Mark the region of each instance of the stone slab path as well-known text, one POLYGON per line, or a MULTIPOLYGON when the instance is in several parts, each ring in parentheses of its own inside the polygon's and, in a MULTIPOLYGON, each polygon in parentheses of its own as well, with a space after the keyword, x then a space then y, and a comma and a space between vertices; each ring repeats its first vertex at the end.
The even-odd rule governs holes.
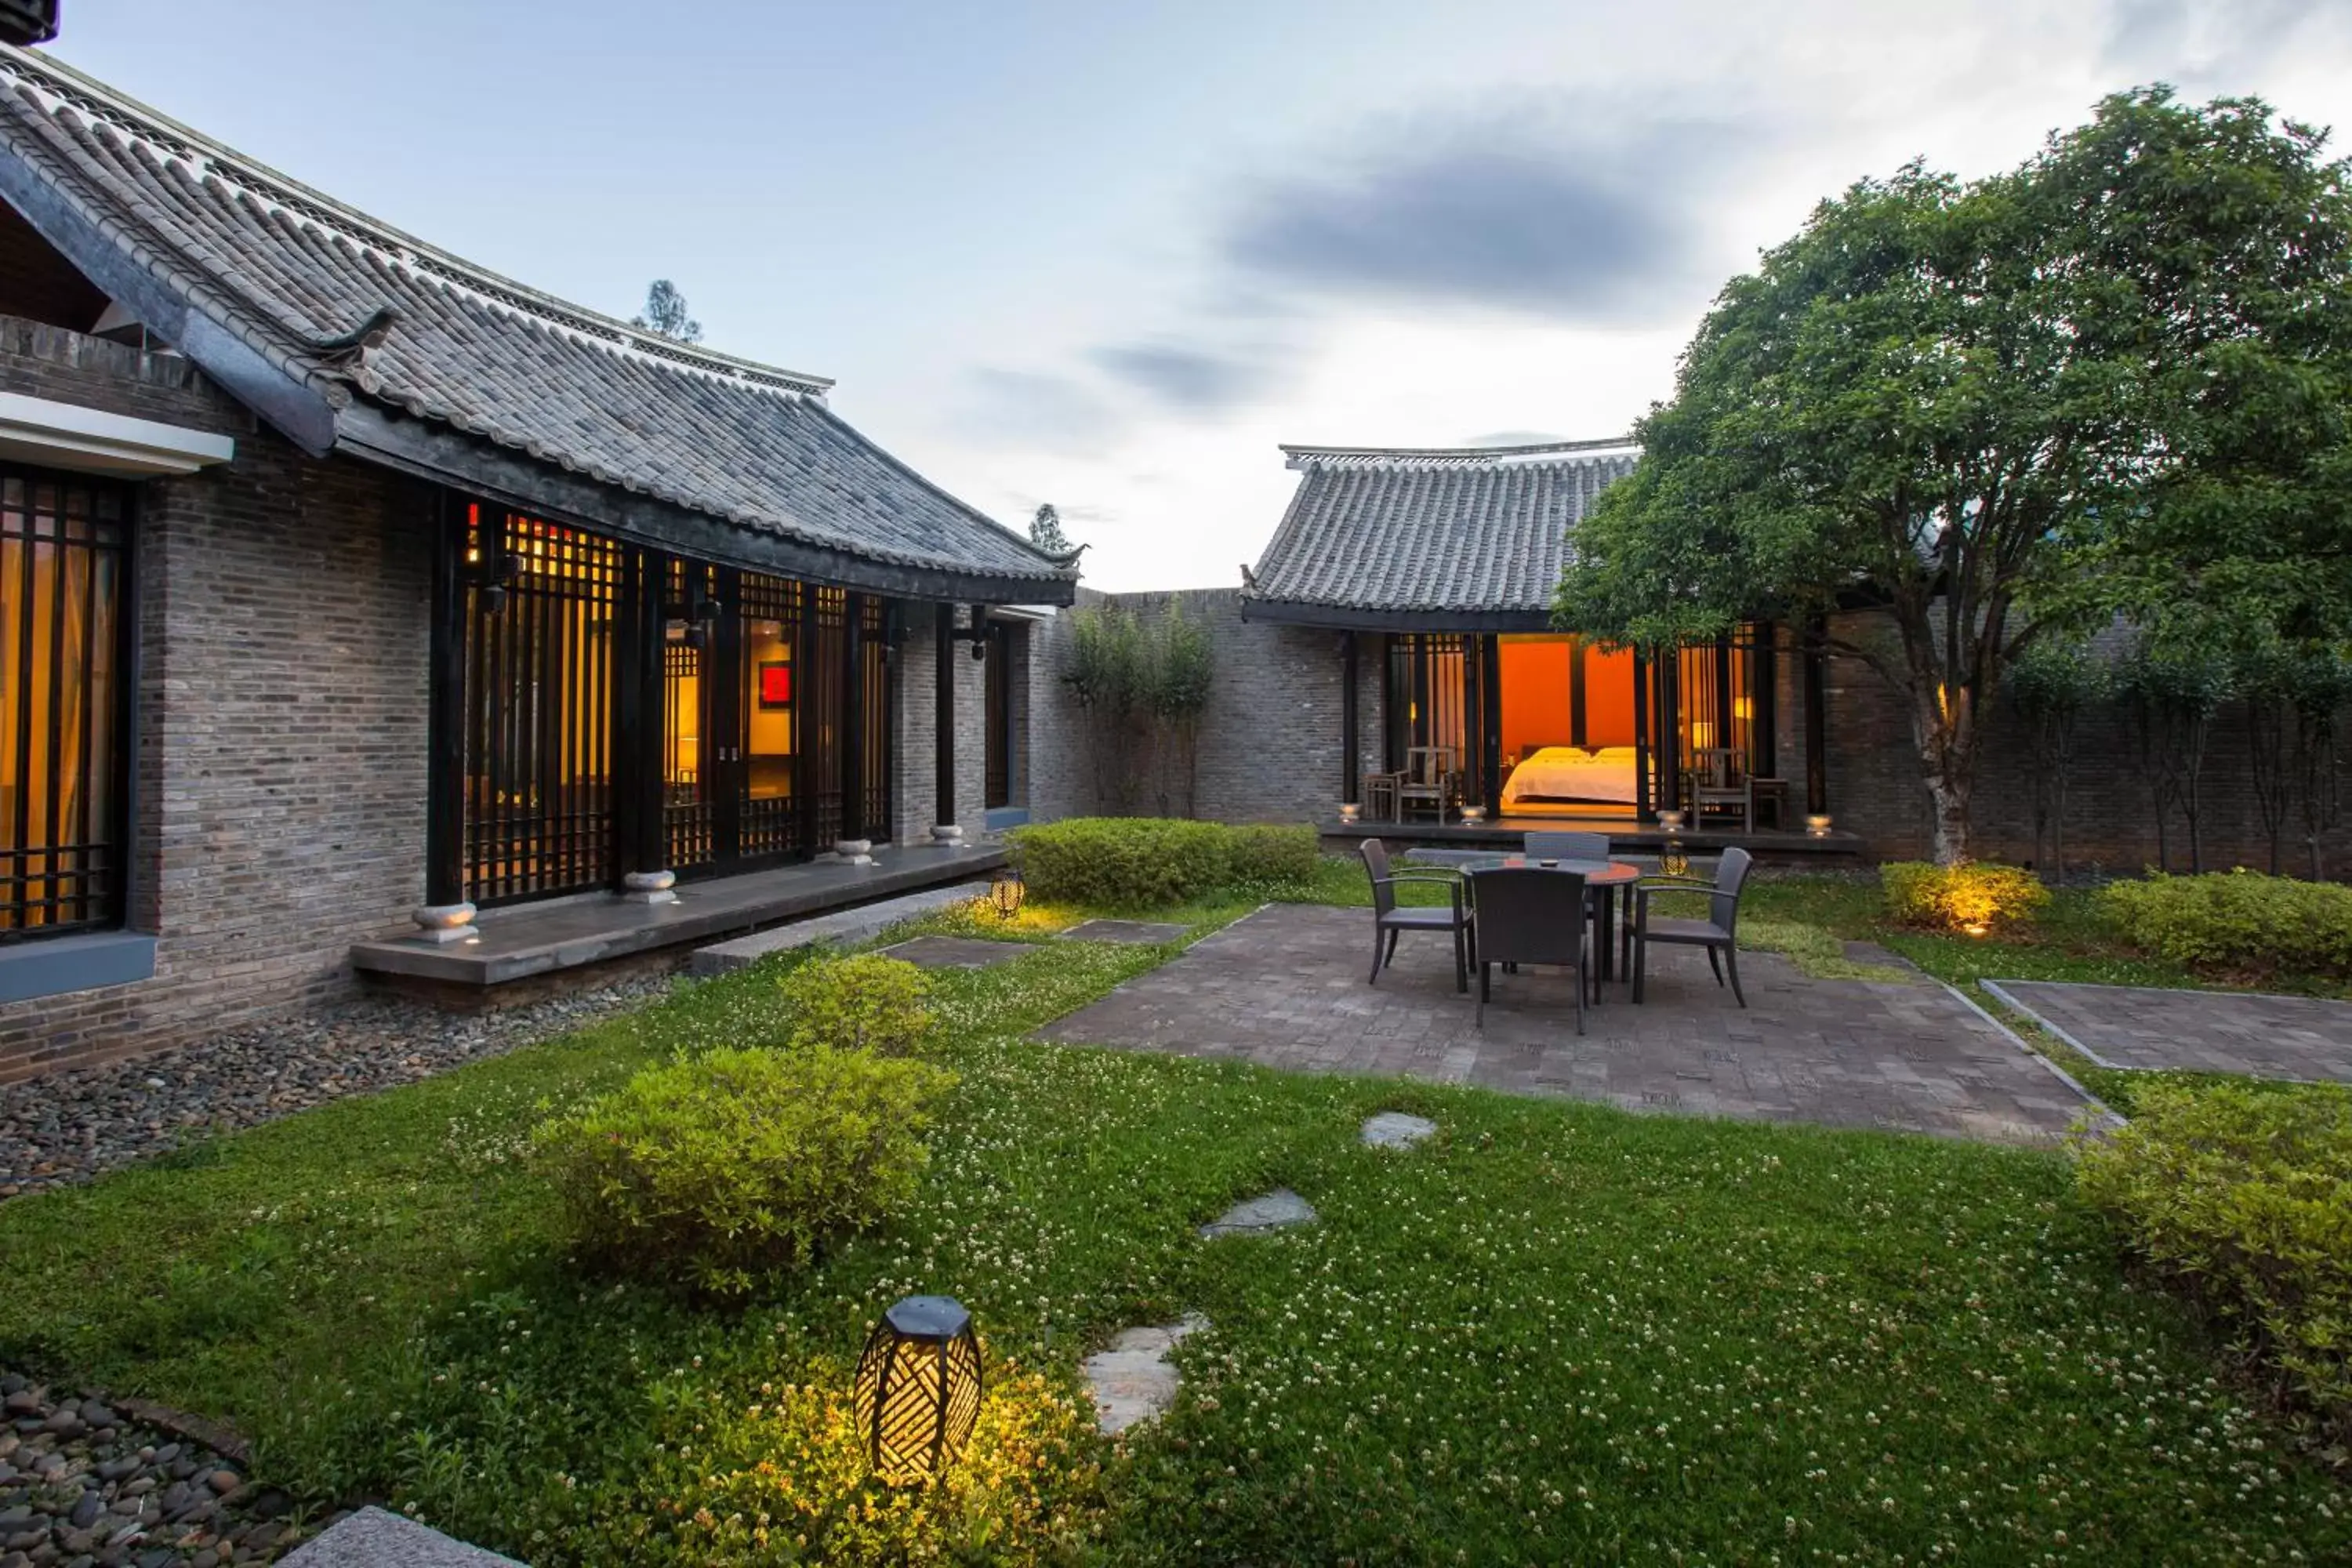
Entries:
POLYGON ((1101 942, 1147 945, 1173 942, 1182 937, 1191 929, 1183 923, 1142 921, 1106 919, 1096 919, 1082 922, 1060 933, 1062 940, 1101 942))
POLYGON ((2269 994, 1989 979, 1983 986, 2102 1066, 2126 1070, 2181 1069, 2240 1074, 2284 1080, 2352 1082, 2352 1002, 2269 994))
POLYGON ((1086 1359, 1081 1369, 1095 1399, 1099 1431, 1113 1436, 1157 1416, 1173 1405, 1181 1386, 1181 1373, 1166 1356, 1183 1339, 1208 1327, 1208 1320, 1198 1313, 1187 1313, 1175 1323, 1127 1329, 1116 1337, 1106 1350, 1086 1359))
POLYGON ((928 969, 947 968, 981 968, 1013 960, 1032 950, 1032 944, 979 939, 931 935, 919 937, 880 950, 881 955, 902 960, 928 969))
POLYGON ((1646 1005, 1634 1006, 1624 985, 1612 984, 1577 1037, 1569 981, 1556 972, 1496 973, 1484 1032, 1474 1029, 1471 998, 1454 992, 1449 945, 1409 935, 1377 986, 1366 984, 1371 923, 1366 910, 1279 904, 1255 912, 1037 1033, 1038 1039, 1242 1059, 1281 1068, 1388 1074, 1595 1100, 1639 1110, 1678 1111, 1914 1131, 2027 1144, 2056 1144, 2090 1104, 2073 1082, 1995 1021, 1941 984, 1811 980, 1773 953, 1742 953, 1741 968, 1750 1006, 1743 1011, 1715 983, 1699 951, 1653 951, 1646 1005))

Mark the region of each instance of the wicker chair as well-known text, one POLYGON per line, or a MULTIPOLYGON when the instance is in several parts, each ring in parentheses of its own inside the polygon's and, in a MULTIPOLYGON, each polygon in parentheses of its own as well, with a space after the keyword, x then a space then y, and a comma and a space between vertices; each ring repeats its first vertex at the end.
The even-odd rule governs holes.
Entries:
POLYGON ((1494 965, 1541 964, 1568 968, 1574 975, 1579 1036, 1585 1032, 1585 985, 1592 974, 1584 877, 1575 873, 1521 867, 1505 867, 1471 873, 1476 913, 1476 963, 1479 983, 1475 1026, 1483 1027, 1483 1010, 1490 993, 1494 965))
POLYGON ((1607 834, 1579 831, 1539 831, 1528 832, 1524 837, 1524 854, 1530 858, 1606 861, 1610 856, 1611 841, 1607 834))
POLYGON ((1727 967, 1730 989, 1741 1008, 1746 1006, 1738 973, 1736 929, 1741 892, 1753 858, 1746 849, 1732 847, 1722 853, 1712 889, 1708 889, 1709 913, 1705 921, 1650 915, 1650 895, 1656 891, 1691 891, 1691 884, 1651 879, 1638 884, 1634 895, 1633 1001, 1643 1001, 1647 946, 1652 942, 1705 947, 1719 986, 1724 984, 1727 967))
POLYGON ((1472 923, 1465 907, 1462 879, 1450 872, 1433 869, 1391 870, 1384 845, 1378 838, 1367 838, 1359 848, 1370 878, 1375 912, 1375 942, 1373 961, 1368 984, 1376 984, 1381 970, 1392 963, 1397 939, 1402 932, 1422 931, 1449 933, 1454 939, 1457 990, 1466 993, 1472 923), (1397 906, 1394 889, 1401 882, 1438 883, 1450 889, 1450 909, 1397 906))

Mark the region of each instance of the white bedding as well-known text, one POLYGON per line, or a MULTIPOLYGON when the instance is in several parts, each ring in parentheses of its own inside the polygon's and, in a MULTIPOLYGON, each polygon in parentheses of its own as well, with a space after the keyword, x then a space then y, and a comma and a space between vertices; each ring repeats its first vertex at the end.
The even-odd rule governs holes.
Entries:
POLYGON ((1506 783, 1501 800, 1506 810, 1518 801, 1565 800, 1636 804, 1636 749, 1630 746, 1593 749, 1565 746, 1542 748, 1517 764, 1506 783))

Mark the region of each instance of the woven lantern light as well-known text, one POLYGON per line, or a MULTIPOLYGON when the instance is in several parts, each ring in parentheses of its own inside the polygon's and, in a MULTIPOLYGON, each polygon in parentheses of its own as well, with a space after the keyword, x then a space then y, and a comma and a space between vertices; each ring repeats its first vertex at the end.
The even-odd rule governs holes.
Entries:
POLYGON ((905 1298, 887 1310, 867 1341, 855 1373, 854 1410, 861 1442, 876 1472, 894 1485, 935 1479, 958 1455, 974 1429, 982 1391, 982 1362, 969 1311, 952 1299, 937 1295, 905 1298))

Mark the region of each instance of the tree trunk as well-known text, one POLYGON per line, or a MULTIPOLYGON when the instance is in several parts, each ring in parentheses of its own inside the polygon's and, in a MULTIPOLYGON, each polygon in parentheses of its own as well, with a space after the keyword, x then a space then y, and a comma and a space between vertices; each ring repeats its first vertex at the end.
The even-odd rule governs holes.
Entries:
POLYGON ((1915 734, 1934 812, 1933 851, 1937 864, 1950 866, 1966 860, 1969 856, 1971 796, 1976 745, 1976 705, 1964 689, 1956 699, 1947 699, 1940 689, 1914 693, 1913 712, 1915 734))

